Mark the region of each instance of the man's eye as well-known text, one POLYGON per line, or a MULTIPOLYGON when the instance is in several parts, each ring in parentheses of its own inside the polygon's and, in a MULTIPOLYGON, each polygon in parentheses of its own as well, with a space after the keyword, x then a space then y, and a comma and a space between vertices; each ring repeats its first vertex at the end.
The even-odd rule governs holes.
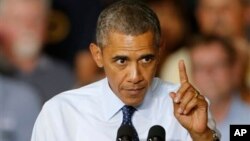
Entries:
POLYGON ((147 58, 143 58, 141 61, 141 62, 147 64, 145 63, 150 63, 152 60, 152 58, 150 57, 145 57, 147 58))
POLYGON ((122 65, 126 63, 126 60, 124 59, 120 59, 116 60, 116 63, 120 65, 122 65))

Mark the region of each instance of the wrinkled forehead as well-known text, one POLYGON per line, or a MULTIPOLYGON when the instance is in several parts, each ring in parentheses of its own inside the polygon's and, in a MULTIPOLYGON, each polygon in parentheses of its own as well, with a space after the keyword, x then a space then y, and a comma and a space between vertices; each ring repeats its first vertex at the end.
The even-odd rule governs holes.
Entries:
POLYGON ((151 47, 155 46, 154 41, 154 35, 151 31, 147 31, 147 32, 136 35, 127 34, 119 32, 109 32, 106 37, 107 39, 107 44, 108 46, 119 47, 128 47, 133 48, 149 46, 151 47))

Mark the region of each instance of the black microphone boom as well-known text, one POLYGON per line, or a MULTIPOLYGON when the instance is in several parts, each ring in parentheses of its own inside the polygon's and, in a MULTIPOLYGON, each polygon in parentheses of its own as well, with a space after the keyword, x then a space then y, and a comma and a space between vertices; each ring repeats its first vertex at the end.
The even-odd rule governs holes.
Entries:
POLYGON ((147 141, 165 141, 165 130, 162 126, 158 125, 154 125, 156 126, 152 126, 149 131, 147 141))
POLYGON ((124 125, 122 126, 118 129, 116 141, 132 141, 133 132, 133 128, 131 126, 127 125, 124 125))

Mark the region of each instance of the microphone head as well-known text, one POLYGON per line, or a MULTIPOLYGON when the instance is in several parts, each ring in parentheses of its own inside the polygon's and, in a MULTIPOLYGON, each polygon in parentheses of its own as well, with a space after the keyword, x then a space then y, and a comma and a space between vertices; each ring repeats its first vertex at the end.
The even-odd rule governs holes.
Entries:
POLYGON ((133 133, 133 128, 131 126, 127 125, 123 125, 118 129, 117 136, 117 141, 132 141, 133 133))
POLYGON ((165 130, 162 126, 158 125, 155 125, 151 127, 149 131, 147 140, 155 141, 153 140, 158 141, 165 141, 165 133, 166 135, 165 130))

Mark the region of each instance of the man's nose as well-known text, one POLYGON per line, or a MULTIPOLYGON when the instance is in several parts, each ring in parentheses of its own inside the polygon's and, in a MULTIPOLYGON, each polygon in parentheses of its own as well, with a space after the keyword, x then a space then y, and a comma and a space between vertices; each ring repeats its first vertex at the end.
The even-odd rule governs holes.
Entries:
POLYGON ((141 82, 143 79, 140 68, 139 68, 138 64, 134 64, 130 66, 128 72, 129 70, 128 74, 129 72, 129 77, 128 81, 135 84, 141 82))

